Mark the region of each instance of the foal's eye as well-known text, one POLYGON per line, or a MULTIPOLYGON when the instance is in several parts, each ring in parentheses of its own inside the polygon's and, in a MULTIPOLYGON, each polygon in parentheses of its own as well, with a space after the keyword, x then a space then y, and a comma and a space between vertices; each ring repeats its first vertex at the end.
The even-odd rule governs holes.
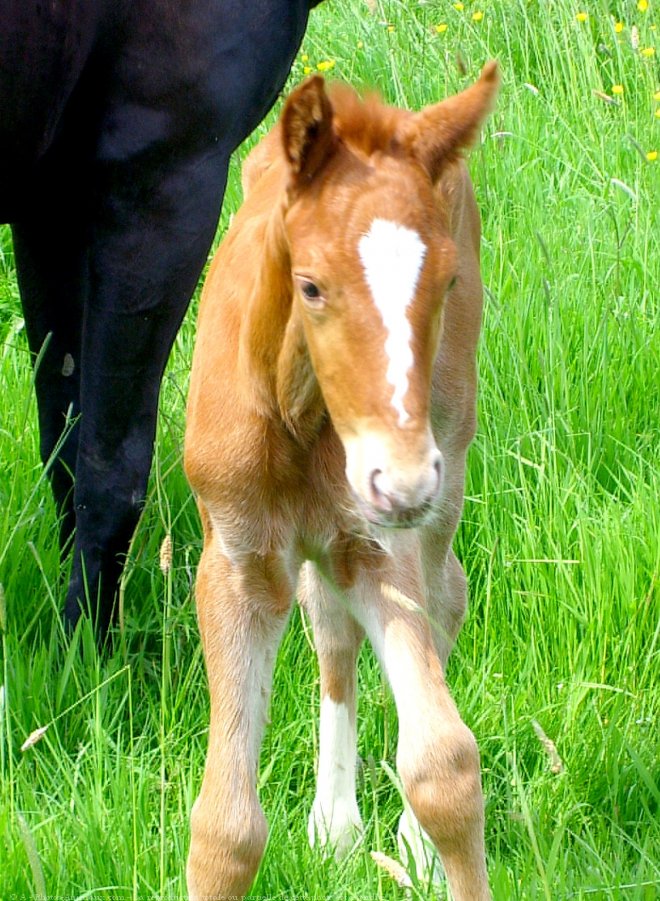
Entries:
POLYGON ((314 300, 319 299, 321 295, 319 289, 313 282, 307 281, 302 283, 301 288, 302 292, 306 299, 310 300, 314 300))
POLYGON ((297 277, 299 287, 304 299, 309 306, 317 309, 325 306, 325 299, 319 287, 312 281, 303 277, 297 277))
POLYGON ((457 277, 453 277, 450 281, 448 285, 448 291, 452 290, 455 286, 457 281, 457 277))

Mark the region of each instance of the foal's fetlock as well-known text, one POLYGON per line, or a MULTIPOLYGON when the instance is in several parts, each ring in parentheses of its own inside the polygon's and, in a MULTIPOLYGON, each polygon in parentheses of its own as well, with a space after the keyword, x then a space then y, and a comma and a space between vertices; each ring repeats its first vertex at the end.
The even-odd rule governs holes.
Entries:
POLYGON ((198 810, 194 810, 191 823, 192 828, 191 843, 187 867, 188 890, 191 901, 217 901, 231 897, 243 897, 248 891, 256 875, 266 845, 268 830, 265 819, 259 810, 259 816, 246 816, 242 823, 216 823, 217 828, 209 829, 198 810))
POLYGON ((364 830, 363 823, 355 801, 324 805, 317 797, 314 802, 308 821, 308 837, 311 848, 318 847, 334 855, 337 860, 345 858, 362 838, 364 830))

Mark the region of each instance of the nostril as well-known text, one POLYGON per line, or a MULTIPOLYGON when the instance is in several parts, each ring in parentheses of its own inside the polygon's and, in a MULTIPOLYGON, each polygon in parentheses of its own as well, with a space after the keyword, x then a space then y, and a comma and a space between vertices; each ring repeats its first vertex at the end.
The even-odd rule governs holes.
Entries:
POLYGON ((383 485, 383 472, 379 469, 374 469, 370 476, 369 483, 371 495, 371 502, 377 509, 383 512, 389 512, 393 509, 391 500, 385 492, 383 485))

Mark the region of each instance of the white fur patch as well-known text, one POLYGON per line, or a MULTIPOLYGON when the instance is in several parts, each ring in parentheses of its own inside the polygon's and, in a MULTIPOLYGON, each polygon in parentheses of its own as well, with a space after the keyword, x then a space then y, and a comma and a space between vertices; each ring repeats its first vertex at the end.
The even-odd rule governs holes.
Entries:
POLYGON ((358 249, 365 273, 366 280, 387 331, 385 350, 388 360, 386 378, 393 388, 392 404, 399 417, 399 425, 403 425, 409 417, 403 403, 409 387, 408 372, 413 364, 412 342, 412 331, 407 312, 414 295, 427 250, 426 246, 416 232, 393 222, 376 218, 373 222, 368 233, 360 238, 358 249))

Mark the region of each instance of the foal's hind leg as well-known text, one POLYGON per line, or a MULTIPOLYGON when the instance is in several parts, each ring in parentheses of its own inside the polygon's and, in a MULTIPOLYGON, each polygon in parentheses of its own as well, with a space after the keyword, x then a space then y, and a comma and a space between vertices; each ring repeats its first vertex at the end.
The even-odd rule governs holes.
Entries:
POLYGON ((321 691, 319 754, 316 795, 308 822, 308 833, 311 846, 318 843, 329 848, 340 858, 349 852, 364 830, 356 799, 355 773, 357 753, 356 712, 356 661, 364 633, 341 600, 330 594, 310 562, 305 565, 299 596, 311 619, 320 671, 321 691))

